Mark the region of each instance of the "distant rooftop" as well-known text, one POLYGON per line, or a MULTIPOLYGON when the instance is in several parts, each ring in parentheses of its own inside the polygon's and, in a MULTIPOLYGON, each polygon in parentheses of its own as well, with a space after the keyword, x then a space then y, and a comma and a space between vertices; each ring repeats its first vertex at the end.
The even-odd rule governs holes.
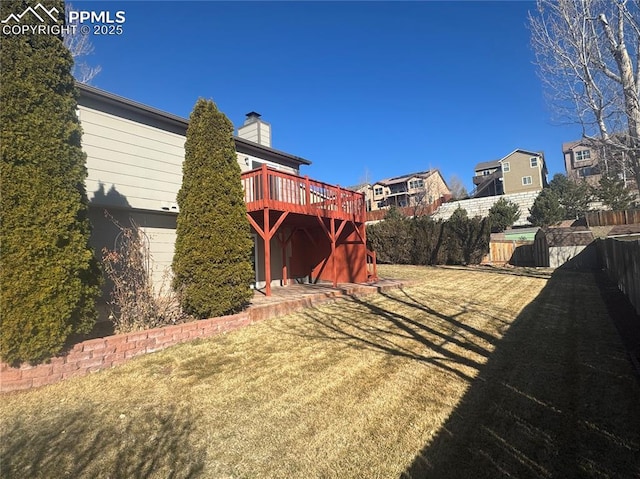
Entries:
POLYGON ((426 178, 432 175, 436 170, 432 169, 430 170, 424 171, 407 174, 400 176, 393 177, 378 181, 376 184, 381 184, 387 186, 393 184, 406 182, 408 180, 415 177, 426 178))
POLYGON ((475 170, 476 171, 486 170, 488 169, 499 168, 500 166, 500 160, 492 160, 494 161, 481 162, 476 165, 475 170))

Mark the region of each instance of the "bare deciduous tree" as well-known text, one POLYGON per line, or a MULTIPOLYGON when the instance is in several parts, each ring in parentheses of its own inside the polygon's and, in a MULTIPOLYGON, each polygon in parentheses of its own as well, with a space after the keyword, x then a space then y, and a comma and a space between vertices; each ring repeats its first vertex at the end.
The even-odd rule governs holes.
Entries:
MULTIPOLYGON (((92 81, 92 79, 100 73, 101 69, 101 65, 90 66, 83 58, 90 55, 94 52, 94 47, 90 40, 90 35, 82 33, 77 20, 72 22, 67 22, 68 25, 75 25, 75 29, 68 29, 74 33, 65 33, 64 38, 64 45, 71 53, 74 59, 73 75, 78 82, 88 84, 92 81)), ((68 3, 65 5, 66 11, 73 10, 73 5, 68 3)))
POLYGON ((640 102, 638 97, 640 82, 639 60, 640 50, 640 8, 637 1, 621 0, 537 0, 537 13, 529 16, 533 45, 540 76, 552 107, 561 118, 582 125, 584 139, 601 152, 604 170, 624 173, 629 166, 638 186, 640 183, 640 102))
POLYGON ((449 177, 448 185, 451 192, 452 199, 459 200, 468 198, 469 195, 464 183, 460 177, 454 174, 449 177))

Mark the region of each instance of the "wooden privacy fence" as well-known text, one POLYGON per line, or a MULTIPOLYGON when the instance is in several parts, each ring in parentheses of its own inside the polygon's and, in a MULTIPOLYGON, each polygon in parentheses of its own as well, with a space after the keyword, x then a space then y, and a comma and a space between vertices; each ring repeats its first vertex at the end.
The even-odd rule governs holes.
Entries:
POLYGON ((636 209, 637 210, 613 211, 598 211, 588 212, 585 216, 588 227, 597 226, 615 226, 640 223, 640 210, 636 209))
POLYGON ((627 297, 635 309, 637 314, 640 314, 640 240, 623 240, 612 238, 608 238, 598 242, 600 256, 602 264, 610 279, 616 283, 618 287, 627 297))
POLYGON ((535 264, 534 259, 534 250, 532 241, 513 240, 492 240, 489 244, 489 253, 483 259, 481 263, 486 264, 500 265, 511 264, 517 266, 532 266, 535 264))
MULTIPOLYGON (((437 199, 432 203, 406 207, 400 207, 396 208, 401 212, 401 214, 408 217, 432 215, 443 203, 446 198, 442 197, 437 199)), ((366 213, 366 221, 379 221, 384 219, 390 210, 386 208, 367 212, 366 213)))

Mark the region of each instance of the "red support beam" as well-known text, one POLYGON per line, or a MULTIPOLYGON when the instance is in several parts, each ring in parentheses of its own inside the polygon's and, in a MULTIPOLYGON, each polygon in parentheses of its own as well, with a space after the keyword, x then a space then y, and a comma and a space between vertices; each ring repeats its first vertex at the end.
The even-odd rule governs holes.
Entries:
POLYGON ((337 287, 337 271, 336 252, 335 219, 331 217, 330 221, 331 235, 331 247, 332 265, 333 287, 337 287))
POLYGON ((331 242, 332 238, 332 236, 330 232, 327 228, 321 216, 320 217, 320 213, 317 213, 316 216, 323 230, 331 242))
MULTIPOLYGON (((283 212, 275 223, 273 227, 270 227, 270 212, 269 208, 264 208, 263 213, 263 227, 261 228, 260 226, 248 212, 247 216, 251 225, 261 237, 264 243, 264 261, 266 286, 265 290, 266 296, 271 296, 271 254, 270 241, 288 215, 288 212, 283 212)), ((283 260, 284 264, 283 271, 283 279, 286 284, 286 259, 283 254, 283 260)), ((292 234, 287 241, 290 241, 292 234)))
POLYGON ((271 235, 270 237, 269 216, 269 209, 265 208, 263 211, 264 215, 264 221, 263 225, 265 236, 263 236, 264 244, 264 257, 265 279, 266 284, 265 288, 266 296, 271 296, 271 258, 270 243, 271 235))
POLYGON ((248 212, 247 216, 250 223, 253 228, 257 231, 260 236, 264 239, 266 234, 263 230, 252 217, 248 212))
POLYGON ((342 221, 334 237, 334 242, 337 244, 339 237, 343 230, 345 225, 347 224, 347 221, 342 221))
POLYGON ((364 228, 362 234, 360 231, 360 227, 356 223, 352 221, 353 226, 356 233, 362 243, 366 245, 366 235, 365 226, 366 225, 362 224, 360 225, 364 228))

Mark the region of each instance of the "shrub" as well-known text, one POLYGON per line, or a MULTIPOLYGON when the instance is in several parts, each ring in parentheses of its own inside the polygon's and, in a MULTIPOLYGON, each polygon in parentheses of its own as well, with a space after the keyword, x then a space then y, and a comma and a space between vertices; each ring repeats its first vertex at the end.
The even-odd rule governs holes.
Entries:
POLYGON ((370 249, 376 251, 378 261, 382 263, 399 264, 411 264, 411 236, 410 225, 411 221, 399 214, 387 215, 387 219, 367 227, 367 239, 370 249))
POLYGON ((565 212, 560 203, 557 194, 552 190, 548 188, 542 190, 535 200, 530 210, 530 215, 527 220, 533 225, 542 227, 553 225, 563 220, 565 216, 565 212))
MULTIPOLYGON (((88 332, 96 321, 95 299, 100 295, 100 276, 97 262, 89 245, 90 227, 87 216, 87 199, 84 184, 86 175, 84 154, 81 148, 81 129, 76 112, 76 92, 71 70, 73 60, 58 36, 25 32, 18 35, 3 35, 0 62, 0 112, 2 177, 1 194, 2 220, 0 239, 2 245, 0 303, 2 312, 0 349, 3 360, 13 363, 41 361, 59 353, 70 334, 88 332)), ((20 1, 3 1, 0 5, 0 17, 21 13, 29 3, 20 1)), ((63 2, 42 1, 49 7, 54 6, 63 13, 63 2)), ((45 22, 54 22, 46 17, 45 22)))
POLYGON ((520 218, 520 210, 518 205, 504 198, 500 198, 489 210, 488 218, 492 231, 501 232, 510 227, 520 218))
POLYGON ((615 211, 620 211, 628 209, 632 207, 634 203, 635 196, 625 184, 623 180, 616 176, 610 175, 603 175, 600 180, 598 187, 593 190, 597 198, 605 205, 615 211))
POLYGON ((424 216, 413 220, 411 224, 412 228, 412 239, 411 264, 423 265, 444 264, 446 260, 445 221, 434 221, 429 217, 424 216))
POLYGON ((563 211, 563 219, 576 219, 584 216, 589 208, 589 204, 592 199, 592 194, 591 189, 585 180, 574 182, 561 173, 556 173, 549 184, 549 188, 554 192, 563 211))
POLYGON ((239 311, 247 304, 252 295, 250 284, 254 275, 250 258, 252 247, 250 231, 233 137, 233 125, 212 101, 200 99, 196 104, 190 118, 185 145, 185 159, 183 165, 183 182, 177 198, 180 210, 177 220, 177 237, 173 262, 174 286, 180 295, 182 305, 186 312, 200 318, 212 317, 239 311))
POLYGON ((103 268, 108 278, 112 283, 110 306, 111 310, 110 318, 114 323, 116 333, 122 333, 184 322, 188 317, 180 308, 177 296, 167 285, 166 276, 155 292, 149 274, 151 270, 151 259, 148 240, 137 224, 131 219, 131 226, 125 227, 119 224, 114 218, 110 218, 120 231, 116 248, 112 250, 104 248, 102 252, 103 268))
POLYGON ((392 216, 391 218, 367 227, 367 237, 370 248, 374 249, 380 262, 400 264, 470 264, 479 263, 488 250, 489 236, 489 222, 480 218, 468 219, 466 210, 458 208, 447 222, 435 221, 428 217, 423 217, 410 219, 392 216))

